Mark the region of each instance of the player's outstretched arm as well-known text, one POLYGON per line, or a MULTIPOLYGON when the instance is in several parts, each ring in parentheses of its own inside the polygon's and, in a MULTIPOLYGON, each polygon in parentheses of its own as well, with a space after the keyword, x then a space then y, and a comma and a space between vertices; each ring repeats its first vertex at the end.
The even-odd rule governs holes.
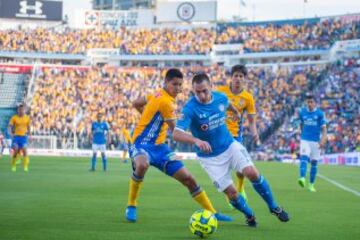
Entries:
POLYGON ((144 97, 141 97, 139 98, 135 100, 134 100, 132 104, 135 109, 140 113, 142 113, 145 105, 146 105, 147 101, 148 100, 144 97))
POLYGON ((327 130, 326 125, 323 125, 321 129, 321 137, 320 144, 320 148, 323 148, 321 149, 325 148, 325 147, 327 140, 327 130))
POLYGON ((176 141, 191 144, 195 144, 201 151, 209 153, 213 151, 212 150, 211 146, 208 142, 200 140, 201 139, 196 138, 189 133, 186 132, 181 129, 175 128, 173 134, 173 139, 176 141))
POLYGON ((248 114, 249 126, 251 133, 253 137, 254 142, 258 145, 260 145, 260 139, 259 135, 257 131, 256 122, 256 115, 254 114, 248 114))

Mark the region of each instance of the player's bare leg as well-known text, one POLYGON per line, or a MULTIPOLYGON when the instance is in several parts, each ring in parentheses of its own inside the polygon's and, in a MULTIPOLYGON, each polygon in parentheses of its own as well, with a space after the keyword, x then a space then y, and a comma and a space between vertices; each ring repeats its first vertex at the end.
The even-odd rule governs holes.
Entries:
POLYGON ((20 152, 18 148, 19 147, 13 147, 13 149, 12 147, 13 151, 11 163, 11 171, 16 172, 16 167, 17 155, 21 153, 20 152))
POLYGON ((27 172, 28 172, 29 168, 28 170, 29 166, 30 160, 28 155, 27 148, 22 148, 23 158, 23 163, 24 171, 27 172))

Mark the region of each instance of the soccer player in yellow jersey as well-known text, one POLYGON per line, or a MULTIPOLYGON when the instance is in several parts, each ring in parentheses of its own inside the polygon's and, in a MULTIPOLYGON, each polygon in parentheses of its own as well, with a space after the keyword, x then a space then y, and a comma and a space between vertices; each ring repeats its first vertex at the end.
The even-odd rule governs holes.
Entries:
MULTIPOLYGON (((227 111, 227 116, 226 123, 227 127, 232 135, 238 142, 242 143, 243 139, 242 134, 243 128, 242 124, 245 111, 247 114, 250 126, 249 126, 256 144, 260 144, 260 141, 256 126, 256 113, 255 102, 252 94, 247 91, 244 87, 245 83, 245 79, 247 75, 247 68, 243 65, 234 65, 231 70, 231 81, 229 85, 219 86, 217 90, 225 94, 228 98, 231 104, 238 110, 241 115, 240 121, 236 120, 233 115, 234 113, 230 111, 227 111)), ((237 176, 238 180, 237 184, 237 188, 241 195, 247 200, 246 194, 244 188, 244 176, 239 172, 237 172, 237 176)))
POLYGON ((131 139, 131 135, 128 129, 129 129, 129 127, 125 127, 121 129, 122 141, 122 146, 123 154, 122 158, 124 163, 128 162, 127 161, 127 159, 126 159, 128 151, 132 143, 131 139))
POLYGON ((133 144, 130 149, 130 154, 133 166, 133 173, 130 179, 129 188, 128 201, 125 215, 127 220, 131 222, 136 222, 137 218, 137 201, 144 177, 150 165, 151 165, 180 182, 187 188, 195 201, 199 203, 201 207, 214 213, 219 221, 231 221, 231 218, 216 212, 206 193, 202 190, 188 170, 185 167, 182 162, 178 160, 176 156, 165 143, 166 138, 166 134, 169 128, 173 132, 175 125, 175 109, 176 105, 175 98, 182 91, 183 75, 178 69, 169 69, 166 74, 163 88, 158 90, 152 95, 145 98, 140 98, 134 101, 133 105, 141 114, 140 120, 134 130, 132 141, 133 144))
POLYGON ((17 158, 22 152, 23 158, 24 171, 27 172, 29 164, 29 158, 27 152, 27 140, 30 129, 30 117, 25 114, 25 106, 22 104, 20 104, 17 109, 17 114, 14 115, 10 120, 8 127, 9 134, 12 136, 12 144, 13 154, 11 164, 11 169, 14 173, 16 170, 16 164, 17 158))

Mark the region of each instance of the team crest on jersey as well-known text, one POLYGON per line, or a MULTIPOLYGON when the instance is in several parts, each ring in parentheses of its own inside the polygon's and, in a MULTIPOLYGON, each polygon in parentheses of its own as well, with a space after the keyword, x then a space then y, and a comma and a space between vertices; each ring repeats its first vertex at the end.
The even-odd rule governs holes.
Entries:
POLYGON ((202 131, 207 131, 209 129, 209 125, 207 124, 202 124, 200 127, 202 131))
POLYGON ((226 111, 225 110, 225 106, 222 104, 219 105, 219 110, 222 112, 226 111))

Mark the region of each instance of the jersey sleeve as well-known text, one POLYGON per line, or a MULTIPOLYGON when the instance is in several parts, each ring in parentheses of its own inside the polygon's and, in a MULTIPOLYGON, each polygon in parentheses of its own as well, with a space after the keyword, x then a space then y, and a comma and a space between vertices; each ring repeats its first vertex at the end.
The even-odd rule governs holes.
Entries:
POLYGON ((248 101, 248 103, 246 107, 246 110, 248 114, 256 114, 255 101, 252 95, 251 95, 248 101))
POLYGON ((190 109, 188 107, 184 107, 180 116, 178 120, 177 121, 175 129, 176 128, 185 131, 188 129, 191 123, 191 118, 192 114, 190 109))
POLYGON ((170 120, 174 120, 176 119, 175 112, 174 104, 170 101, 163 99, 162 99, 159 104, 159 110, 162 117, 165 121, 170 120))
POLYGON ((9 126, 14 126, 15 124, 15 117, 14 116, 12 117, 11 118, 9 122, 9 126))
POLYGON ((109 124, 106 122, 105 123, 105 130, 108 131, 110 130, 109 124))

